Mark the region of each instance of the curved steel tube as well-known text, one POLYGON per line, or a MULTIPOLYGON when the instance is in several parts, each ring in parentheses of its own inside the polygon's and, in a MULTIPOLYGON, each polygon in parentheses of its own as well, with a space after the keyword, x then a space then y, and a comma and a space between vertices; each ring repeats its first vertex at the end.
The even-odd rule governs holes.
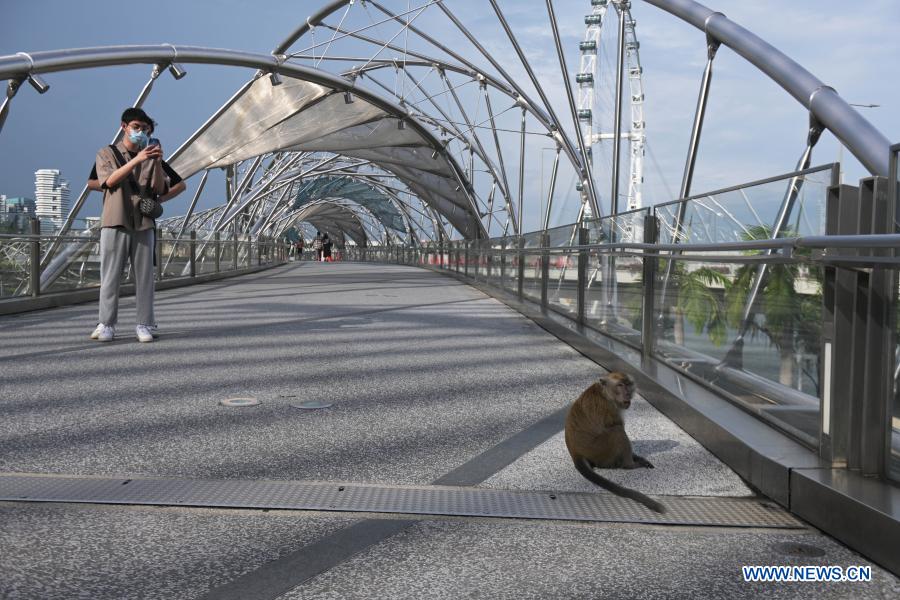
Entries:
MULTIPOLYGON (((870 123, 850 106, 834 91, 793 60, 745 28, 693 0, 643 0, 694 26, 732 49, 782 87, 807 109, 850 150, 871 173, 886 177, 889 173, 889 141, 870 123)), ((279 45, 274 54, 281 53, 312 27, 330 14, 347 4, 350 0, 335 0, 318 11, 279 45)))
POLYGON ((805 107, 850 150, 872 174, 886 177, 889 173, 889 153, 890 144, 887 138, 855 110, 834 91, 797 63, 780 51, 751 32, 720 14, 692 0, 643 0, 647 3, 666 11, 697 28, 730 48, 783 88, 805 107))
POLYGON ((308 31, 320 23, 321 21, 332 13, 350 2, 352 0, 335 0, 324 6, 318 11, 312 15, 283 41, 272 52, 273 55, 280 55, 285 53, 290 47, 294 43, 308 31))
POLYGON ((182 63, 212 64, 253 68, 265 72, 275 72, 340 91, 348 91, 390 114, 404 119, 436 150, 444 156, 469 201, 472 221, 478 225, 475 237, 486 237, 487 233, 478 215, 477 207, 470 193, 462 170, 454 158, 437 138, 405 109, 385 98, 366 89, 356 87, 354 82, 320 70, 296 64, 282 62, 275 57, 232 50, 166 45, 117 46, 38 52, 31 54, 31 61, 20 55, 0 56, 0 79, 11 79, 32 73, 44 73, 138 63, 165 64, 176 59, 182 63))

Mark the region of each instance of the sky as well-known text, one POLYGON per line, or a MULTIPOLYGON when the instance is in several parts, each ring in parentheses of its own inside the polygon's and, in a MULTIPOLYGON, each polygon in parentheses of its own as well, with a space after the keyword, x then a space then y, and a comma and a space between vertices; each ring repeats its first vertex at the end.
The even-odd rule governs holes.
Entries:
MULTIPOLYGON (((318 6, 320 1, 272 0, 261 4, 235 0, 157 0, 149 10, 142 3, 106 0, 0 0, 0 55, 80 47, 164 43, 231 49, 267 54, 318 6)), ((783 1, 709 0, 703 5, 721 12, 787 54, 851 103, 879 106, 857 109, 892 142, 900 142, 900 38, 900 4, 894 0, 864 0, 851 4, 836 0, 801 0, 783 1)), ((149 64, 46 74, 51 90, 42 96, 25 84, 16 96, 0 139, 0 195, 34 197, 34 170, 57 167, 71 183, 73 200, 83 185, 97 149, 112 140, 122 109, 132 103, 150 74, 149 64)), ((808 115, 804 108, 730 50, 722 47, 716 59, 709 111, 703 132, 693 191, 708 191, 791 171, 805 146, 808 115)), ((632 7, 641 47, 649 155, 644 167, 647 204, 673 199, 679 187, 706 52, 703 34, 651 5, 635 0, 632 7)), ((253 74, 251 70, 187 64, 188 76, 180 81, 161 75, 144 107, 160 125, 156 132, 168 152, 173 151, 253 74)), ((567 121, 568 110, 543 0, 499 0, 558 113, 567 121)), ((504 58, 512 53, 487 3, 482 0, 445 0, 485 46, 504 58)), ((579 65, 578 42, 584 35, 583 17, 589 10, 589 0, 558 0, 554 1, 570 73, 579 65)), ((827 132, 813 154, 813 165, 844 159, 844 181, 854 182, 868 173, 827 132)), ((526 173, 528 190, 544 189, 550 168, 547 140, 529 141, 529 155, 543 159, 529 161, 526 173)), ((212 176, 199 205, 201 209, 221 203, 224 185, 212 176)), ((200 177, 191 178, 187 192, 171 203, 168 214, 184 213, 200 177)), ((91 195, 80 217, 99 213, 100 195, 91 195)), ((572 195, 573 175, 561 175, 560 190, 572 195)), ((421 3, 404 0, 385 0, 398 11, 421 3)), ((556 214, 561 223, 575 220, 568 214, 556 214)), ((609 184, 598 181, 598 187, 605 192, 609 184)))

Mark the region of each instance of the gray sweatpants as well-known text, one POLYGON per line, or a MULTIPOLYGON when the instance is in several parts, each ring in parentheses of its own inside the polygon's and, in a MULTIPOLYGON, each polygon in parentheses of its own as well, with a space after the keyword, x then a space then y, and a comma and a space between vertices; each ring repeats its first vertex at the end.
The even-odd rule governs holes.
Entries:
POLYGON ((130 259, 135 285, 136 311, 136 324, 155 325, 153 305, 154 297, 154 230, 132 231, 116 227, 103 227, 100 233, 100 259, 101 283, 99 309, 99 322, 108 325, 117 324, 120 281, 126 256, 130 259))

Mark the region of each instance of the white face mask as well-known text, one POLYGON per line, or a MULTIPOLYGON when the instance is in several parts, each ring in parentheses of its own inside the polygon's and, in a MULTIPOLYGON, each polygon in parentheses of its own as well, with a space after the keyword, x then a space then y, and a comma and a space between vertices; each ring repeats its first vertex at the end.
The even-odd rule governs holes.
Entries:
POLYGON ((128 129, 128 138, 131 143, 135 145, 140 149, 144 148, 148 145, 149 141, 149 136, 142 130, 132 130, 128 129))

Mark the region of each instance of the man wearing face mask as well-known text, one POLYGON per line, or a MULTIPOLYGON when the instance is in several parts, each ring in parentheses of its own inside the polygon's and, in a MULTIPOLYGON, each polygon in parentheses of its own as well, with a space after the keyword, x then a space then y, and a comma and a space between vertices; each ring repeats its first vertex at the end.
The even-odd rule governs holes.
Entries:
POLYGON ((142 214, 139 209, 141 196, 156 195, 161 203, 168 200, 184 189, 184 182, 162 159, 162 148, 157 144, 149 145, 149 133, 153 131, 153 120, 141 108, 130 108, 123 111, 121 124, 124 134, 118 144, 101 148, 97 154, 95 164, 98 181, 103 192, 100 244, 101 282, 99 314, 99 323, 90 336, 100 341, 111 341, 114 337, 118 314, 119 285, 125 258, 129 257, 134 275, 137 317, 136 336, 140 342, 153 342, 152 327, 156 324, 153 309, 154 283, 153 263, 155 223, 153 219, 142 214), (169 188, 169 181, 175 180, 165 176, 172 172, 179 181, 169 188))

